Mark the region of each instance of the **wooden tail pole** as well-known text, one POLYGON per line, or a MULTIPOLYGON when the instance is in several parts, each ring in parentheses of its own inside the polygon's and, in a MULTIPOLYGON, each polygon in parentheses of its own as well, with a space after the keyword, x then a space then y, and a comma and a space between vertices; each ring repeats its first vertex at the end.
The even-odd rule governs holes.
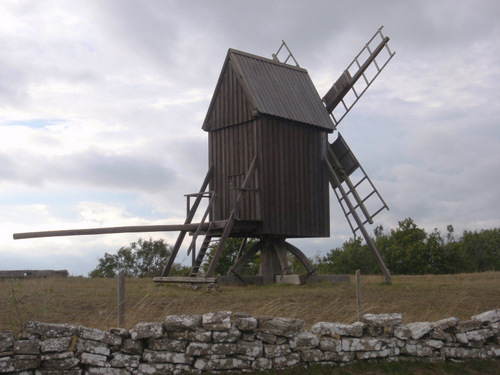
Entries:
MULTIPOLYGON (((195 231, 199 227, 199 223, 194 223, 190 224, 155 225, 133 226, 111 227, 100 228, 80 229, 60 230, 50 231, 32 232, 16 233, 12 236, 15 240, 22 239, 69 236, 107 234, 128 233, 155 232, 182 231, 195 231)), ((208 229, 209 222, 203 225, 203 229, 208 229)))
POLYGON ((124 328, 125 324, 125 273, 122 269, 119 274, 118 279, 118 327, 120 328, 124 328))

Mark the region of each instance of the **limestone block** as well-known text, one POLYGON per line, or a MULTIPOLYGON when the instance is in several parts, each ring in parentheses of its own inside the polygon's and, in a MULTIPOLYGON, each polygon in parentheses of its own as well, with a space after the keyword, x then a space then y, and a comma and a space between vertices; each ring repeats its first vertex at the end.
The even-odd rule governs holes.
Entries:
POLYGON ((422 341, 412 340, 407 342, 405 346, 401 349, 401 353, 413 356, 420 357, 430 357, 434 355, 434 351, 432 347, 427 346, 425 341, 422 341))
POLYGON ((140 359, 141 357, 138 355, 132 355, 120 353, 113 353, 112 358, 109 364, 113 367, 117 367, 122 368, 126 367, 131 368, 135 368, 139 367, 140 359))
POLYGON ((134 340, 129 338, 125 339, 124 338, 121 349, 124 353, 138 354, 141 354, 143 351, 143 345, 142 341, 138 340, 134 340))
POLYGON ((432 327, 432 329, 438 331, 442 331, 447 329, 451 327, 455 327, 459 322, 459 319, 456 317, 452 317, 444 319, 431 323, 432 327))
POLYGON ((453 330, 454 332, 458 332, 462 333, 463 332, 472 331, 477 329, 481 326, 482 322, 478 320, 467 320, 469 321, 464 321, 457 323, 453 330))
POLYGON ((324 351, 337 352, 343 351, 342 350, 342 340, 340 339, 328 337, 323 337, 320 339, 319 348, 324 351))
POLYGON ((432 324, 428 322, 413 322, 415 323, 410 323, 405 326, 410 330, 411 334, 411 338, 414 340, 417 340, 421 338, 431 331, 432 327, 432 324))
POLYGON ((454 342, 453 334, 450 333, 442 330, 438 331, 432 330, 429 335, 430 338, 447 342, 447 343, 451 343, 454 342))
POLYGON ((264 356, 267 358, 272 358, 280 356, 284 356, 290 354, 291 352, 290 346, 286 344, 276 345, 266 345, 268 344, 264 345, 264 356))
POLYGON ((363 328, 365 327, 365 323, 357 322, 353 324, 334 323, 326 322, 319 322, 312 326, 312 332, 316 334, 327 336, 342 336, 361 337, 363 334, 363 328))
POLYGON ((493 323, 499 321, 500 321, 500 309, 496 309, 498 310, 492 310, 475 315, 471 317, 471 320, 474 320, 479 321, 483 323, 493 323))
MULTIPOLYGON (((81 375, 83 374, 83 370, 78 367, 75 367, 70 369, 61 371, 53 370, 55 371, 49 370, 43 371, 39 369, 35 370, 34 374, 37 375, 58 375, 62 374, 67 375, 81 375)), ((30 375, 33 373, 29 372, 27 373, 17 373, 20 375, 30 375)))
POLYGON ((251 366, 252 369, 255 370, 269 370, 271 369, 273 364, 272 359, 270 359, 263 357, 259 357, 254 360, 251 366))
POLYGON ((263 345, 261 341, 241 341, 237 343, 236 353, 238 354, 245 355, 247 356, 256 358, 257 357, 261 357, 263 354, 263 345))
POLYGON ((61 337, 57 338, 50 338, 45 340, 41 342, 41 351, 42 353, 51 352, 63 352, 67 350, 70 346, 72 341, 72 337, 61 337))
POLYGON ((184 352, 188 344, 187 340, 174 340, 164 337, 153 339, 148 339, 148 348, 152 350, 161 351, 184 352))
POLYGON ((166 332, 166 333, 168 337, 169 338, 173 340, 181 340, 188 339, 189 335, 190 332, 194 332, 192 331, 186 330, 184 331, 170 331, 166 332))
POLYGON ((80 361, 78 358, 65 358, 67 359, 63 359, 47 361, 42 362, 41 369, 42 370, 44 370, 49 371, 47 370, 56 371, 61 371, 68 370, 75 367, 79 365, 80 361))
POLYGON ((249 360, 244 360, 236 358, 228 357, 230 358, 220 358, 216 356, 205 358, 198 358, 195 363, 194 366, 196 369, 206 371, 221 370, 244 369, 249 369, 251 364, 249 360))
POLYGON ((110 355, 110 350, 108 346, 104 343, 99 341, 79 339, 76 344, 76 348, 78 353, 84 352, 108 356, 110 355))
POLYGON ((213 355, 223 355, 221 356, 231 355, 235 353, 236 352, 237 344, 233 343, 222 343, 220 344, 213 344, 211 350, 213 355))
POLYGON ((242 332, 241 340, 244 341, 254 341, 256 337, 257 336, 253 333, 249 332, 242 332))
POLYGON ((407 325, 403 325, 395 327, 394 332, 393 331, 394 336, 402 340, 409 340, 411 337, 412 336, 412 332, 407 325))
POLYGON ((369 326, 378 327, 391 327, 402 324, 402 314, 398 313, 393 313, 391 314, 365 314, 361 320, 369 326))
POLYGON ((259 324, 258 331, 278 336, 291 337, 300 332, 304 325, 304 321, 299 319, 287 318, 272 318, 274 319, 265 320, 259 324))
POLYGON ((481 330, 469 331, 465 333, 468 341, 481 341, 485 340, 494 335, 492 331, 489 329, 479 329, 481 330))
POLYGON ((25 340, 15 341, 14 344, 14 350, 15 354, 39 354, 40 352, 40 340, 36 339, 33 339, 29 340, 25 340))
POLYGON ((74 358, 75 356, 73 351, 67 351, 63 352, 45 353, 41 355, 41 360, 44 361, 58 360, 61 359, 74 358))
POLYGON ((189 332, 188 336, 188 340, 192 342, 197 342, 206 343, 211 341, 212 337, 212 331, 197 331, 199 330, 195 331, 189 332))
POLYGON ((378 358, 397 357, 400 353, 400 349, 396 347, 397 348, 386 348, 382 350, 378 351, 356 352, 355 354, 355 358, 359 360, 364 360, 378 358))
POLYGON ((426 340, 426 345, 432 348, 437 349, 442 349, 440 348, 444 347, 444 343, 442 341, 438 340, 426 340))
POLYGON ((5 351, 12 350, 14 346, 14 335, 12 331, 6 331, 8 332, 4 332, 0 333, 0 353, 5 351))
POLYGON ((258 320, 256 318, 250 317, 241 317, 236 320, 235 324, 238 329, 245 332, 254 332, 257 328, 258 324, 258 320))
POLYGON ((376 339, 358 338, 342 338, 342 351, 379 351, 386 347, 382 342, 376 339))
POLYGON ((300 363, 300 357, 299 353, 292 353, 282 356, 274 357, 273 360, 273 368, 279 369, 280 368, 290 367, 300 363))
POLYGON ((123 338, 126 338, 130 336, 129 332, 127 329, 123 328, 111 328, 109 332, 115 335, 119 336, 123 338))
POLYGON ((208 343, 204 343, 193 342, 189 343, 185 351, 186 355, 193 356, 201 356, 212 355, 212 345, 208 343))
POLYGON ((492 323, 488 325, 488 328, 491 329, 494 334, 498 336, 500 335, 500 322, 495 322, 497 323, 492 323))
POLYGON ((78 336, 83 339, 91 340, 95 341, 99 341, 112 346, 118 346, 122 344, 122 337, 116 335, 109 332, 98 329, 85 327, 79 327, 78 332, 78 336))
POLYGON ((132 340, 136 340, 148 338, 158 338, 162 336, 164 332, 164 328, 163 323, 157 322, 142 322, 138 323, 129 331, 131 336, 132 340))
POLYGON ((141 363, 137 369, 134 373, 134 374, 141 375, 158 375, 171 374, 175 370, 175 366, 173 364, 167 363, 160 363, 156 364, 148 363, 141 363))
POLYGON ((302 362, 318 362, 323 360, 324 358, 324 354, 321 350, 317 349, 307 349, 300 352, 300 357, 302 362))
POLYGON ((46 323, 34 321, 26 322, 25 328, 25 332, 35 334, 49 338, 53 338, 76 335, 78 331, 78 326, 74 324, 68 324, 46 323))
POLYGON ((10 373, 31 370, 38 368, 40 364, 40 359, 35 356, 28 356, 23 355, 19 356, 15 356, 5 359, 0 360, 0 373, 10 373))
POLYGON ((213 341, 213 342, 218 343, 222 343, 226 342, 230 343, 235 342, 241 337, 241 331, 238 329, 233 325, 232 324, 230 329, 225 331, 214 331, 212 335, 213 341))
POLYGON ((263 332, 258 332, 255 334, 255 338, 269 344, 275 344, 277 340, 277 336, 263 332))
POLYGON ((468 344, 468 341, 466 333, 462 332, 464 333, 456 333, 455 335, 457 342, 461 343, 462 344, 468 344))
POLYGON ((298 349, 296 350, 305 349, 310 349, 314 348, 318 346, 320 342, 318 336, 311 332, 307 331, 302 331, 290 339, 289 344, 292 349, 298 349))
POLYGON ((193 357, 185 354, 185 353, 170 352, 164 351, 154 351, 147 349, 145 349, 142 355, 142 359, 147 362, 158 363, 162 363, 166 362, 170 363, 189 364, 193 362, 193 357))
POLYGON ((102 367, 98 367, 90 366, 85 372, 86 375, 129 375, 132 373, 131 372, 127 370, 122 368, 102 367))
POLYGON ((202 324, 203 328, 214 331, 220 331, 229 330, 231 327, 231 311, 218 311, 220 312, 208 313, 202 315, 202 324))
POLYGON ((469 359, 479 359, 486 358, 486 352, 480 349, 471 348, 455 347, 443 347, 441 350, 441 356, 446 358, 469 359))
POLYGON ((190 330, 192 331, 196 329, 201 326, 201 322, 202 318, 201 315, 169 315, 165 317, 164 325, 166 331, 179 331, 190 330))
POLYGON ((106 367, 108 366, 107 361, 107 356, 95 354, 87 353, 86 354, 85 352, 81 354, 80 360, 82 364, 86 364, 88 365, 102 367, 106 367))
POLYGON ((327 361, 344 362, 348 362, 352 361, 355 357, 356 352, 342 352, 324 351, 324 360, 327 361))

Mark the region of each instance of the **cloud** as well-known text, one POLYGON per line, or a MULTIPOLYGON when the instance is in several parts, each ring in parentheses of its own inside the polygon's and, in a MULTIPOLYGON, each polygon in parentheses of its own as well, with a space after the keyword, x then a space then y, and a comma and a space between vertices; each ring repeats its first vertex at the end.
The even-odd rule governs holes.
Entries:
MULTIPOLYGON (((304 2, 249 0, 237 1, 145 2, 126 0, 66 3, 62 1, 0 3, 0 151, 0 262, 7 268, 47 267, 47 261, 33 254, 50 254, 54 268, 68 268, 73 273, 87 273, 104 251, 115 251, 138 235, 11 241, 12 232, 75 227, 183 222, 185 213, 185 194, 197 191, 207 170, 207 134, 200 129, 228 49, 235 48, 271 58, 284 38, 301 66, 308 70, 320 94, 324 94, 380 25, 391 38, 390 45, 397 55, 340 126, 340 130, 392 210, 377 215, 375 222, 389 228, 409 216, 427 230, 453 224, 456 230, 500 226, 498 183, 500 131, 498 127, 500 78, 500 3, 493 1, 382 1, 368 4, 364 1, 330 2, 315 0, 304 2)), ((351 234, 336 201, 331 200, 332 238, 296 240, 309 256, 341 245, 351 234)), ((169 242, 175 241, 175 233, 166 233, 169 242)))

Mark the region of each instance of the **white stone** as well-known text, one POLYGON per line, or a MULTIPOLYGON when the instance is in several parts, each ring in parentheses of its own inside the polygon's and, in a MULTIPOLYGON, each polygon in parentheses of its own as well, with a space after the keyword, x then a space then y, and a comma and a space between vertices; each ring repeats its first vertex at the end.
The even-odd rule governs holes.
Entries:
POLYGON ((410 330, 412 339, 417 340, 421 338, 431 331, 432 327, 432 324, 428 322, 417 322, 413 323, 410 323, 405 326, 410 330))
POLYGON ((41 344, 41 351, 42 353, 51 352, 63 352, 67 350, 70 346, 72 341, 72 337, 62 337, 58 338, 50 338, 42 341, 41 344))
POLYGON ((194 330, 201 326, 201 322, 202 318, 201 315, 168 315, 165 319, 164 324, 166 331, 175 331, 194 330))
POLYGON ((304 321, 299 319, 285 318, 274 318, 272 319, 266 320, 259 324, 258 330, 265 333, 274 335, 279 336, 291 337, 300 332, 304 325, 304 321))
POLYGON ((286 344, 282 344, 280 345, 264 345, 264 356, 267 358, 272 358, 289 354, 291 351, 290 346, 286 344))
POLYGON ((87 353, 83 352, 80 358, 81 363, 94 366, 104 367, 108 366, 107 361, 107 356, 95 354, 87 353))
POLYGON ((378 327, 391 327, 402 324, 402 314, 398 313, 394 313, 390 314, 364 314, 362 321, 367 324, 371 326, 378 327))
POLYGON ((318 346, 320 341, 320 340, 317 335, 311 332, 307 331, 302 331, 290 339, 289 343, 291 348, 293 349, 298 348, 313 348, 318 346))
POLYGON ((475 315, 471 317, 471 319, 485 323, 493 323, 499 321, 500 321, 500 309, 496 309, 498 310, 492 310, 475 315))
POLYGON ((489 329, 480 329, 482 330, 470 331, 469 331, 465 333, 468 341, 481 341, 485 340, 494 335, 492 331, 489 329))
POLYGON ((382 342, 376 339, 356 338, 342 338, 342 351, 377 351, 381 350, 384 346, 382 342))
POLYGON ((320 341, 319 348, 324 351, 338 352, 342 351, 342 343, 341 339, 334 338, 328 337, 322 337, 320 341))
POLYGON ((229 330, 231 327, 231 311, 218 311, 220 312, 208 313, 202 315, 202 324, 203 328, 214 331, 220 331, 229 330))
POLYGON ((164 332, 164 328, 163 323, 157 322, 142 322, 138 323, 129 331, 131 336, 132 340, 137 340, 147 338, 158 338, 162 336, 164 332))
POLYGON ((335 323, 323 322, 319 322, 312 326, 312 332, 316 334, 330 336, 344 336, 361 337, 363 333, 364 323, 358 322, 351 324, 335 323))

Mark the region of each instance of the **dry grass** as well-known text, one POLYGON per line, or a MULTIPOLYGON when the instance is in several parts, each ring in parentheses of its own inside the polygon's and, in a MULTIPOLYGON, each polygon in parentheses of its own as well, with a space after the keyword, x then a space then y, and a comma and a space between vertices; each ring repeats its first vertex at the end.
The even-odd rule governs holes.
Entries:
MULTIPOLYGON (((165 315, 203 313, 220 310, 245 311, 257 316, 261 315, 290 317, 304 319, 308 327, 319 321, 353 322, 357 320, 355 284, 340 284, 322 283, 299 286, 284 285, 235 287, 220 287, 219 292, 207 292, 204 287, 198 290, 172 285, 156 285, 149 279, 126 279, 126 327, 129 328, 139 321, 162 321, 165 315)), ((476 274, 409 276, 394 276, 392 285, 384 284, 382 276, 361 276, 362 313, 378 313, 401 312, 405 322, 422 321, 433 321, 452 316, 465 320, 480 312, 500 308, 500 271, 476 274)), ((0 331, 19 327, 19 323, 31 320, 64 323, 74 323, 104 329, 116 326, 117 316, 117 279, 94 279, 70 277, 0 281, 0 331)))

